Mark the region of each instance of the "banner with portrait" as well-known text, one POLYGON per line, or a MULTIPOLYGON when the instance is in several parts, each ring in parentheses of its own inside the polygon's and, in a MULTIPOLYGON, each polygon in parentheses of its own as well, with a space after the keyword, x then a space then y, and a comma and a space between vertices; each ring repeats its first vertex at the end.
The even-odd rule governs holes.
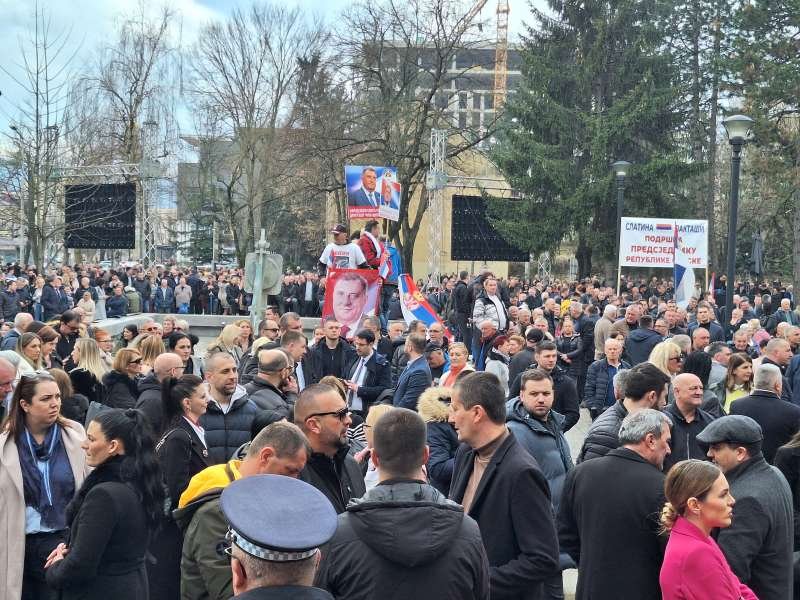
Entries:
POLYGON ((342 326, 342 335, 350 340, 361 327, 362 319, 367 316, 373 316, 377 315, 381 294, 381 277, 378 271, 373 269, 335 269, 329 268, 326 277, 326 287, 322 315, 323 321, 326 317, 333 316, 342 326))
POLYGON ((348 203, 348 215, 350 219, 372 219, 383 218, 395 221, 399 220, 399 209, 401 197, 401 187, 398 180, 396 167, 386 166, 345 166, 345 181, 348 203))

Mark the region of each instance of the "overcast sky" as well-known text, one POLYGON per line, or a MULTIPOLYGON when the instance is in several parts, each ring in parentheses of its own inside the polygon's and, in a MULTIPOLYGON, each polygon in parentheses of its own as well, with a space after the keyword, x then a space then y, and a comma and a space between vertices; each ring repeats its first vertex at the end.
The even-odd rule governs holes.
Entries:
MULTIPOLYGON (((126 15, 136 13, 141 0, 38 0, 38 4, 46 13, 53 34, 63 34, 67 41, 62 53, 65 58, 74 55, 73 72, 81 72, 94 61, 98 50, 113 35, 115 24, 126 15)), ((10 71, 10 75, 0 71, 0 131, 7 131, 8 121, 19 114, 15 106, 25 97, 14 78, 23 75, 23 55, 20 49, 20 40, 29 39, 34 25, 35 0, 0 0, 0 52, 2 67, 10 71)), ((187 47, 192 44, 199 31, 207 22, 223 18, 235 7, 248 7, 253 0, 168 0, 167 4, 176 12, 179 22, 180 44, 187 47)), ((321 15, 327 20, 333 20, 339 12, 352 2, 346 0, 274 0, 295 4, 310 12, 321 15)), ((528 0, 510 0, 509 41, 513 43, 524 29, 523 22, 531 20, 528 0)), ((483 10, 481 17, 493 26, 496 0, 489 0, 483 10)), ((164 2, 144 2, 148 10, 156 14, 164 2)), ((537 6, 544 4, 544 0, 533 0, 537 6)))

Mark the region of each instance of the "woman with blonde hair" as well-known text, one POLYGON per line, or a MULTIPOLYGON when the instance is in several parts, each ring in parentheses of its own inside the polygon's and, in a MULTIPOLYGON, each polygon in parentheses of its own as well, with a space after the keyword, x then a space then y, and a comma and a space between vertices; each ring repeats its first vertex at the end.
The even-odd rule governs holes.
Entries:
POLYGON ((78 301, 76 307, 82 310, 83 312, 82 322, 89 325, 94 321, 95 311, 95 303, 93 300, 89 291, 85 291, 82 295, 81 299, 78 301))
POLYGON ((363 425, 363 429, 366 440, 366 448, 355 457, 357 461, 361 463, 365 460, 367 461, 367 469, 364 478, 367 492, 379 483, 377 469, 372 460, 371 455, 371 451, 373 444, 373 437, 372 430, 380 417, 395 408, 391 405, 383 404, 379 404, 372 407, 369 411, 363 425))
POLYGON ((92 338, 78 338, 75 343, 71 356, 73 362, 76 366, 69 373, 75 392, 84 395, 91 402, 103 403, 105 398, 105 389, 102 382, 109 369, 101 358, 98 344, 92 338))
POLYGON ((670 341, 665 341, 654 346, 650 354, 648 361, 672 379, 676 375, 681 372, 682 364, 684 357, 680 347, 676 344, 670 341))
POLYGON ((428 388, 420 395, 417 406, 419 415, 426 422, 427 436, 427 442, 430 452, 427 467, 430 484, 444 494, 448 495, 453 473, 454 458, 459 445, 458 437, 455 429, 448 420, 452 388, 440 386, 428 388))
POLYGON ((450 365, 449 369, 443 373, 440 379, 440 385, 446 387, 452 387, 455 383, 459 375, 463 372, 471 372, 475 370, 468 365, 469 351, 466 345, 461 342, 454 342, 449 345, 450 365))
POLYGON ((134 408, 139 394, 137 379, 140 374, 142 358, 140 353, 137 349, 125 348, 118 351, 114 358, 113 369, 104 376, 103 383, 107 390, 107 404, 113 408, 134 408))
POLYGON ((233 357, 238 366, 243 354, 241 347, 237 344, 242 332, 240 327, 234 324, 228 324, 223 328, 218 337, 213 340, 207 348, 205 356, 206 360, 213 354, 220 352, 224 352, 233 357))
POLYGON ((667 475, 664 484, 666 502, 661 517, 662 528, 669 536, 659 578, 663 600, 688 600, 698 598, 713 598, 717 600, 758 600, 750 588, 741 583, 730 567, 723 553, 711 535, 712 530, 731 527, 735 500, 732 496, 725 476, 717 466, 707 461, 687 460, 675 464, 667 475))
POLYGON ((246 353, 250 348, 253 342, 253 330, 250 322, 246 319, 235 320, 233 324, 237 326, 242 330, 237 344, 242 348, 242 354, 246 353))
POLYGON ((137 347, 140 353, 142 360, 142 364, 141 375, 147 375, 152 371, 155 360, 160 355, 166 352, 165 345, 162 338, 152 335, 144 338, 140 341, 137 347))

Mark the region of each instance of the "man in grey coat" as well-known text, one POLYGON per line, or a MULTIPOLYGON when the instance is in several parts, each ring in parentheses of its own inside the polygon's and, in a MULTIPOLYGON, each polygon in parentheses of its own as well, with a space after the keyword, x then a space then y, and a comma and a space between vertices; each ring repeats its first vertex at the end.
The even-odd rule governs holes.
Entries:
POLYGON ((755 420, 743 415, 729 415, 713 421, 695 439, 707 449, 708 455, 724 472, 729 483, 731 495, 735 498, 734 518, 731 527, 720 530, 717 541, 732 569, 742 583, 750 587, 760 600, 790 600, 793 592, 793 516, 792 493, 783 475, 777 469, 766 462, 761 451, 763 436, 761 428, 755 420))

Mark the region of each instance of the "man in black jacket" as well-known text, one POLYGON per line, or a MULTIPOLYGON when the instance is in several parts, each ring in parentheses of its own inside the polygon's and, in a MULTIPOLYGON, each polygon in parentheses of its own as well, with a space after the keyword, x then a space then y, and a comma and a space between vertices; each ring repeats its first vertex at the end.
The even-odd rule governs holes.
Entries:
POLYGON ((156 357, 152 371, 139 382, 138 386, 139 394, 135 407, 143 412, 148 419, 154 433, 159 437, 164 430, 163 415, 162 385, 166 378, 176 378, 182 376, 184 367, 181 358, 173 352, 167 352, 156 357))
POLYGON ((519 375, 530 367, 535 361, 534 357, 536 345, 544 339, 544 333, 540 330, 535 328, 531 328, 525 333, 526 343, 526 347, 514 355, 509 364, 509 382, 514 382, 519 375))
POLYGON ((347 431, 352 422, 349 410, 345 402, 334 388, 325 384, 315 384, 307 387, 300 395, 295 406, 294 421, 302 430, 308 439, 313 451, 300 478, 316 487, 327 496, 338 513, 343 513, 350 499, 363 496, 366 491, 363 475, 359 466, 348 453, 349 449, 347 431))
POLYGON ((294 363, 291 357, 283 349, 269 349, 258 352, 258 371, 252 381, 245 386, 247 394, 260 410, 272 410, 283 414, 286 418, 290 418, 296 398, 296 383, 292 377, 294 363))
POLYGON ((468 320, 472 313, 471 299, 469 287, 467 283, 468 279, 468 272, 464 270, 459 273, 459 280, 456 282, 452 292, 452 303, 453 311, 449 318, 454 331, 456 341, 460 341, 465 342, 469 345, 472 335, 468 325, 468 320))
POLYGON ((772 465, 777 449, 788 442, 800 428, 800 407, 794 404, 781 399, 782 377, 779 368, 773 364, 762 364, 755 372, 753 383, 753 388, 750 394, 734 401, 730 408, 730 414, 745 415, 755 420, 761 427, 763 434, 763 451, 764 459, 772 465))
POLYGON ((339 515, 337 531, 330 543, 318 575, 319 585, 335 597, 350 600, 368 600, 385 597, 412 598, 417 595, 444 600, 489 599, 489 566, 478 526, 459 506, 428 484, 423 468, 429 454, 426 444, 426 427, 421 417, 412 410, 397 408, 381 417, 374 426, 371 458, 377 468, 379 483, 362 498, 353 500, 345 512, 339 515))
POLYGON ((455 456, 450 498, 464 506, 464 512, 478 522, 490 567, 491 596, 493 600, 534 600, 540 598, 542 583, 558 572, 559 553, 548 483, 536 462, 516 440, 505 425, 506 414, 503 390, 497 377, 490 373, 476 372, 464 377, 455 384, 451 399, 450 421, 455 427, 462 444, 455 456))
POLYGON ((340 337, 341 325, 335 318, 331 317, 325 321, 323 328, 325 337, 316 344, 311 353, 319 377, 330 375, 343 379, 347 377, 346 369, 355 359, 355 350, 346 340, 340 337))
POLYGON ((375 403, 382 392, 391 387, 391 375, 389 363, 385 356, 376 352, 373 348, 375 341, 375 336, 373 332, 367 329, 362 329, 355 334, 353 342, 358 358, 348 366, 347 373, 348 378, 345 382, 348 389, 348 405, 353 412, 357 412, 360 416, 365 417, 370 407, 375 403))
POLYGON ((664 544, 660 534, 659 516, 664 505, 664 476, 661 470, 665 458, 669 453, 670 419, 658 410, 644 409, 627 416, 623 421, 619 433, 620 446, 603 457, 580 464, 568 473, 559 509, 558 524, 560 548, 572 558, 578 566, 576 600, 606 599, 623 600, 661 600, 659 573, 663 557, 664 544), (624 576, 620 576, 619 565, 625 565, 624 576))
MULTIPOLYGON (((535 362, 531 367, 537 367, 546 371, 553 380, 555 393, 553 409, 565 417, 563 428, 564 433, 572 428, 578 421, 580 417, 578 392, 575 380, 566 374, 566 371, 557 365, 558 355, 556 345, 552 342, 544 341, 537 344, 534 356, 535 362)), ((521 374, 510 384, 509 398, 514 398, 520 396, 520 388, 521 374)))
POLYGON ((629 360, 628 362, 633 366, 647 361, 652 350, 657 344, 663 341, 662 337, 653 327, 653 318, 649 315, 643 315, 638 322, 638 328, 632 331, 625 340, 624 346, 626 355, 629 360))
POLYGON ((665 474, 676 463, 683 460, 693 459, 706 460, 706 452, 696 440, 696 436, 709 424, 714 420, 713 416, 700 408, 703 401, 703 385, 699 377, 691 373, 681 373, 673 379, 674 402, 667 406, 664 411, 672 419, 671 434, 671 453, 665 461, 664 468, 665 474))
POLYGON ((619 401, 600 415, 591 425, 587 433, 577 461, 579 462, 603 456, 619 446, 618 434, 622 421, 629 414, 645 408, 663 409, 666 404, 669 379, 662 371, 650 363, 642 363, 627 371, 624 388, 624 399, 619 401))

